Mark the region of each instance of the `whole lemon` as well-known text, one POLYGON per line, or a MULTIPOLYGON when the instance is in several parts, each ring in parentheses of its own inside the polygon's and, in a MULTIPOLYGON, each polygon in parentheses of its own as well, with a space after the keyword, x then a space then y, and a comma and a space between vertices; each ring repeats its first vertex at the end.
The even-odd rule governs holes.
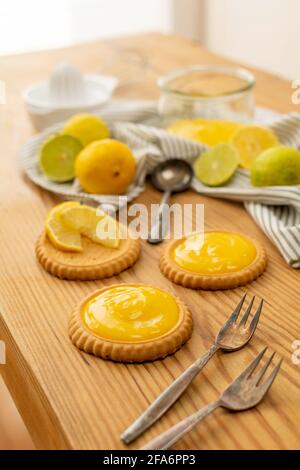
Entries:
POLYGON ((86 192, 96 194, 123 194, 134 179, 136 168, 136 161, 131 151, 128 146, 121 142, 113 139, 104 139, 104 140, 93 142, 81 151, 77 157, 75 163, 75 173, 81 185, 86 192))
POLYGON ((293 148, 282 146, 277 146, 265 151, 258 156, 254 162, 251 169, 251 181, 254 186, 271 186, 294 185, 300 184, 300 152, 293 148))
POLYGON ((107 138, 109 137, 109 130, 107 125, 101 118, 94 115, 88 114, 79 114, 74 116, 67 122, 62 130, 62 134, 69 135, 76 138, 81 142, 84 147, 94 141, 107 138))

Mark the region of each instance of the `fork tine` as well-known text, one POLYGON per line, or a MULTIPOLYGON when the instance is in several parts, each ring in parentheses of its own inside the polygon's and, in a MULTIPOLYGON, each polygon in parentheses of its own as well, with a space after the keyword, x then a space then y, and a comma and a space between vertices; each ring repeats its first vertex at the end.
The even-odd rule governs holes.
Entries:
POLYGON ((245 325, 247 321, 253 305, 255 298, 255 296, 253 296, 253 297, 243 316, 239 324, 240 327, 245 325))
POLYGON ((256 357, 246 369, 237 377, 236 381, 241 381, 248 378, 255 369, 264 355, 267 350, 267 347, 265 347, 256 357))
POLYGON ((245 294, 240 301, 231 315, 225 323, 223 327, 222 326, 222 330, 225 330, 230 326, 235 323, 239 315, 245 300, 247 294, 245 294))
POLYGON ((252 335, 253 335, 256 329, 257 325, 259 321, 263 306, 264 302, 264 300, 262 299, 256 312, 254 316, 251 321, 250 326, 250 328, 249 326, 252 335))
POLYGON ((258 384, 264 375, 272 361, 275 355, 275 352, 272 353, 272 354, 265 364, 257 373, 253 378, 253 382, 256 386, 258 384))
POLYGON ((268 377, 263 383, 258 386, 258 390, 259 390, 263 393, 263 397, 266 394, 272 385, 279 371, 283 361, 283 357, 282 360, 281 358, 268 377))

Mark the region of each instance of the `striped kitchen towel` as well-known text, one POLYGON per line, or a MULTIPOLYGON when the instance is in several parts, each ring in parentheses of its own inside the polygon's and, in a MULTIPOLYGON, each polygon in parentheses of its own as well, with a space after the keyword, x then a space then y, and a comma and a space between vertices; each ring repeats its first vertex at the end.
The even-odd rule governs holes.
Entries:
MULTIPOLYGON (((204 145, 173 135, 162 129, 155 102, 131 102, 120 100, 113 102, 101 111, 101 116, 108 121, 113 137, 121 140, 130 146, 134 153, 138 162, 135 181, 128 190, 127 199, 130 201, 137 197, 144 189, 145 176, 150 173, 157 163, 168 158, 182 158, 192 163, 205 149, 204 145)), ((247 210, 262 229, 278 248, 286 261, 292 268, 300 268, 300 186, 271 187, 255 188, 251 186, 248 171, 239 169, 233 179, 226 185, 219 188, 210 188, 203 185, 194 177, 192 188, 197 192, 208 196, 244 202, 247 210)), ((120 199, 116 196, 92 195, 84 192, 77 182, 59 184, 48 181, 41 173, 38 166, 38 154, 39 148, 44 139, 60 129, 63 124, 59 124, 35 137, 22 147, 20 155, 23 167, 29 177, 34 183, 67 199, 74 199, 93 204, 111 205, 120 206, 120 199)), ((279 116, 270 111, 259 109, 255 120, 258 124, 269 126, 277 135, 282 144, 300 148, 300 114, 292 114, 285 116, 279 116)))

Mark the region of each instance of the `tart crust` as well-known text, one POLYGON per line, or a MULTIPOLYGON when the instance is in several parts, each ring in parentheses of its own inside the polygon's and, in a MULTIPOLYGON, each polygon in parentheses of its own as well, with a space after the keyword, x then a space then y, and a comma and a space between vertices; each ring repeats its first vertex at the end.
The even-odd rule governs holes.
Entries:
MULTIPOLYGON (((267 264, 267 256, 264 247, 257 241, 243 234, 241 235, 252 242, 255 246, 257 251, 257 255, 253 262, 239 271, 215 275, 208 275, 198 274, 184 269, 176 264, 171 255, 171 253, 177 244, 181 243, 183 239, 171 241, 166 248, 160 259, 160 268, 162 273, 172 282, 192 289, 213 290, 220 290, 231 289, 245 285, 255 280, 265 271, 267 264)), ((228 231, 222 230, 222 232, 233 233, 228 231)), ((215 232, 215 230, 205 232, 215 232)))
POLYGON ((102 288, 85 298, 72 314, 69 324, 69 336, 75 346, 79 349, 87 353, 92 354, 103 359, 126 363, 139 363, 163 358, 176 352, 190 338, 193 328, 193 322, 191 313, 187 306, 177 297, 173 296, 180 310, 180 320, 174 328, 159 338, 137 342, 120 342, 106 339, 96 335, 84 325, 81 314, 83 306, 92 298, 108 289, 126 285, 131 286, 144 286, 144 284, 135 284, 116 284, 102 288))
POLYGON ((40 263, 47 272, 62 279, 71 280, 94 280, 112 277, 132 266, 138 259, 140 252, 140 241, 131 238, 121 239, 119 248, 108 248, 95 243, 82 236, 83 248, 83 252, 78 253, 72 252, 66 252, 56 249, 51 243, 45 231, 44 231, 37 241, 35 250, 37 258, 40 263))

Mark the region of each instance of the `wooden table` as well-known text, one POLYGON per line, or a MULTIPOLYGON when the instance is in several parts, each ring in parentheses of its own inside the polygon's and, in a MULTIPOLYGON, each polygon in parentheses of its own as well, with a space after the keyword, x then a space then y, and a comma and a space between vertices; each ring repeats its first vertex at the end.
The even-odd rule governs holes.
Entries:
MULTIPOLYGON (((267 249, 270 261, 267 271, 261 278, 246 288, 220 292, 197 292, 172 285, 159 273, 158 260, 162 248, 144 244, 141 258, 134 268, 113 279, 95 282, 70 282, 58 280, 44 272, 34 258, 34 244, 42 228, 45 215, 55 201, 51 195, 32 185, 22 174, 16 152, 33 132, 23 106, 20 94, 23 88, 46 78, 56 62, 72 62, 86 72, 109 72, 122 78, 118 96, 140 99, 157 97, 156 79, 160 75, 176 67, 190 64, 227 62, 188 40, 156 34, 138 36, 77 46, 68 49, 0 58, 0 78, 7 84, 7 105, 0 107, 1 118, 0 201, 0 263, 0 338, 7 343, 7 365, 0 368, 8 387, 38 448, 63 449, 123 449, 119 435, 173 379, 210 346, 216 332, 244 291, 262 297, 267 301, 257 334, 248 348, 231 355, 218 354, 173 409, 142 438, 135 443, 137 447, 216 397, 225 386, 265 344, 285 358, 282 372, 268 397, 257 409, 235 415, 219 410, 178 444, 176 449, 283 449, 300 448, 300 367, 291 363, 292 342, 300 337, 300 274, 286 265, 278 252, 245 211, 242 205, 202 197, 191 192, 175 197, 182 202, 205 202, 205 227, 242 231, 260 239, 267 249), (193 311, 195 326, 194 334, 188 344, 173 356, 161 361, 139 365, 113 364, 79 352, 69 341, 67 333, 68 318, 75 305, 86 295, 101 286, 116 282, 151 281, 180 295, 193 311)), ((255 71, 257 79, 256 96, 259 104, 284 112, 298 110, 291 104, 291 88, 288 82, 261 71, 255 71)), ((158 202, 159 196, 155 191, 149 190, 138 199, 140 203, 158 202)))

